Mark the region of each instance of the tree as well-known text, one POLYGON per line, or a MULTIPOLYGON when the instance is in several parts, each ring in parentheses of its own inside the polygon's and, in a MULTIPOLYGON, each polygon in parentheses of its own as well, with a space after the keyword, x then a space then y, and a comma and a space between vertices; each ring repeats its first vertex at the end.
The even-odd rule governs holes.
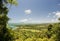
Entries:
POLYGON ((50 24, 48 27, 47 37, 50 38, 51 38, 52 34, 51 32, 52 30, 53 25, 50 24))
MULTIPOLYGON (((56 35, 57 37, 56 36, 56 41, 60 41, 60 22, 58 24, 56 35)), ((60 20, 60 18, 58 18, 59 22, 60 20)))
POLYGON ((59 22, 60 25, 60 18, 58 18, 59 22))
POLYGON ((60 20, 60 18, 57 19, 60 20))
POLYGON ((12 4, 16 4, 16 1, 12 0, 0 0, 0 41, 10 41, 12 39, 10 35, 10 32, 9 32, 7 27, 6 27, 9 19, 7 15, 9 10, 8 9, 7 4, 10 4, 8 3, 12 4))

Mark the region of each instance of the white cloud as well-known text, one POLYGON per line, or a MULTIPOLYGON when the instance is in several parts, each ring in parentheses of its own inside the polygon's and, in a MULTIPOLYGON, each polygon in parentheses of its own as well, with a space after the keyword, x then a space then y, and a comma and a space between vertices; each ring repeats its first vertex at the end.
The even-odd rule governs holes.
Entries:
POLYGON ((27 18, 29 19, 23 19, 19 21, 21 22, 28 22, 32 20, 31 18, 27 18))
POLYGON ((54 14, 57 12, 52 12, 54 14))
POLYGON ((48 17, 52 17, 51 22, 58 22, 58 18, 60 18, 60 11, 54 11, 56 12, 49 13, 47 17, 50 18, 48 17))
POLYGON ((60 16, 60 11, 57 11, 52 13, 53 15, 54 13, 53 18, 55 19, 50 20, 54 22, 54 21, 58 21, 58 19, 60 16))
POLYGON ((52 12, 53 16, 53 18, 57 18, 55 17, 59 18, 60 16, 60 11, 55 11, 57 12, 52 12))
POLYGON ((24 11, 26 14, 31 14, 32 11, 29 9, 28 9, 24 11))
POLYGON ((58 11, 54 14, 58 17, 60 17, 60 12, 58 11))
POLYGON ((24 20, 20 20, 20 22, 27 22, 29 20, 27 19, 22 19, 24 20))

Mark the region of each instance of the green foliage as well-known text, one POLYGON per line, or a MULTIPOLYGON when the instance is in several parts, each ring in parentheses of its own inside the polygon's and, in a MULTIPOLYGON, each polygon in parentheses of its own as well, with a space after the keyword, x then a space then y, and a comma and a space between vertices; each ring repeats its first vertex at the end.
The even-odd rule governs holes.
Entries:
POLYGON ((47 26, 46 25, 44 27, 41 27, 41 25, 38 24, 37 25, 21 25, 21 26, 18 26, 19 28, 15 29, 14 31, 16 32, 16 36, 15 37, 18 37, 18 39, 16 38, 16 41, 60 41, 60 27, 59 27, 60 25, 58 23, 55 23, 55 24, 48 24, 47 26), (36 28, 39 28, 39 29, 36 29, 36 28), (20 28, 20 27, 22 27, 20 28), (45 28, 44 28, 45 27, 45 28), (49 36, 48 36, 49 35, 49 36))
POLYGON ((11 1, 9 0, 0 0, 0 41, 14 41, 13 35, 10 29, 7 28, 7 24, 9 19, 7 16, 9 10, 8 9, 7 4, 10 4, 8 3, 13 4, 17 4, 16 1, 12 0, 11 1))
POLYGON ((0 41, 14 41, 14 39, 13 34, 10 33, 14 32, 12 30, 7 28, 2 28, 4 29, 0 30, 0 41))
POLYGON ((24 41, 36 41, 36 38, 28 38, 24 41))
POLYGON ((7 0, 7 3, 14 4, 14 5, 18 5, 17 0, 7 0))
POLYGON ((52 32, 52 29, 53 25, 50 24, 48 27, 47 36, 49 38, 51 38, 53 30, 52 32))

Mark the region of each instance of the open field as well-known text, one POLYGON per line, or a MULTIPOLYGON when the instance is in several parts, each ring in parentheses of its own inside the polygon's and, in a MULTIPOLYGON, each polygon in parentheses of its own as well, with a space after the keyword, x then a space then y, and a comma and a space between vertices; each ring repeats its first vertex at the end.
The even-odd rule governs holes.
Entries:
POLYGON ((57 36, 56 34, 59 33, 55 31, 58 31, 59 24, 58 23, 54 23, 52 24, 39 24, 27 25, 16 25, 16 29, 14 29, 14 33, 15 39, 17 41, 55 41, 57 36), (48 35, 49 35, 49 36, 48 37, 48 35))

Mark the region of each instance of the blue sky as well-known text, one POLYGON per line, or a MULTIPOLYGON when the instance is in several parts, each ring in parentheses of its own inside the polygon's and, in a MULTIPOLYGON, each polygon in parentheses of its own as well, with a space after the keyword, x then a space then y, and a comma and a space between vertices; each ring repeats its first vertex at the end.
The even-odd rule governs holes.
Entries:
POLYGON ((40 23, 53 22, 57 22, 58 20, 56 19, 60 17, 60 0, 18 0, 18 6, 11 6, 10 10, 8 14, 8 17, 11 18, 9 22, 12 23, 26 22, 27 23, 40 23))

